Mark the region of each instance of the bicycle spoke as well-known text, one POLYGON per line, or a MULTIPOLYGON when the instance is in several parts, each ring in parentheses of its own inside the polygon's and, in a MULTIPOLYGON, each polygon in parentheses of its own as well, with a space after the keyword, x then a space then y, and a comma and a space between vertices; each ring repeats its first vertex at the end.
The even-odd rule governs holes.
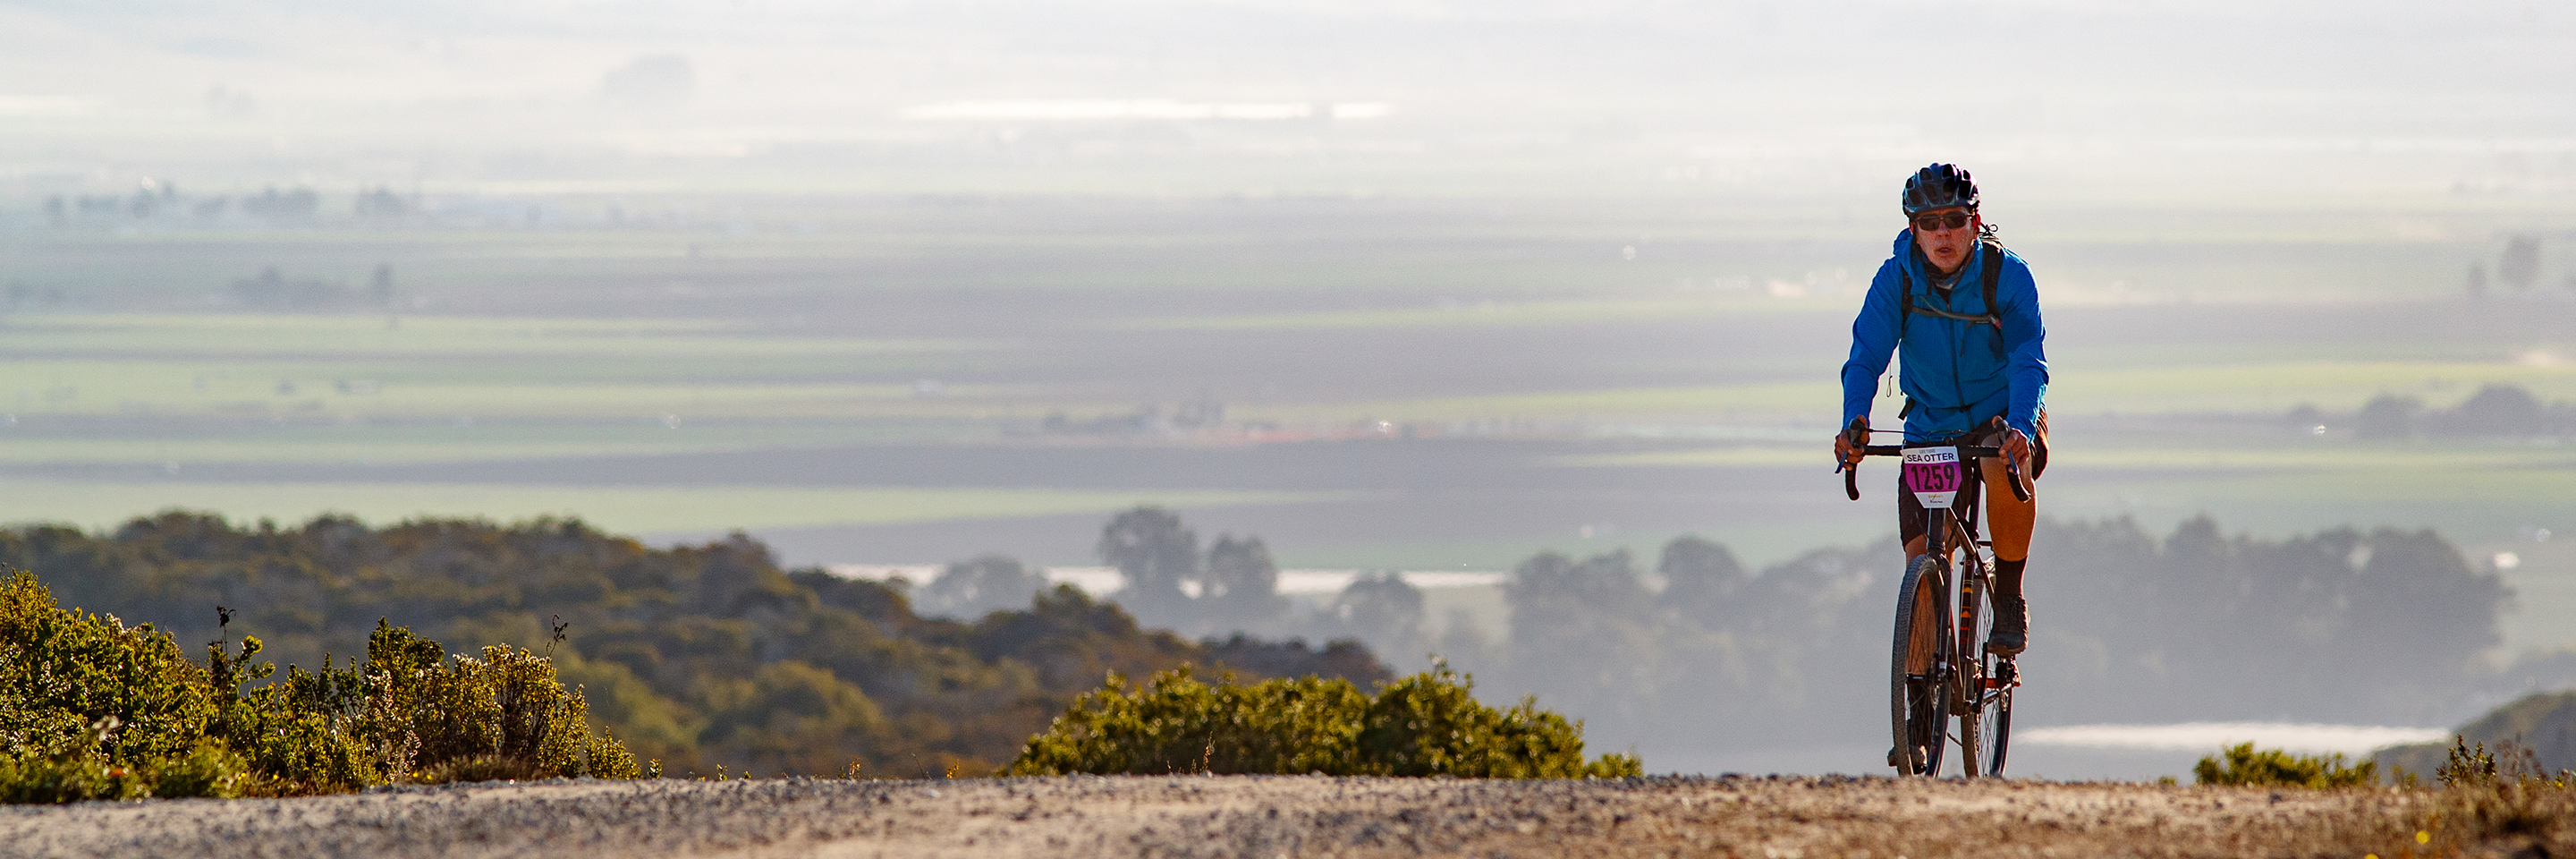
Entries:
POLYGON ((1948 713, 1962 691, 1957 688, 1959 665, 1952 648, 1946 571, 1939 557, 1926 555, 1911 561, 1900 588, 1891 661, 1891 710, 1892 746, 1890 761, 1902 775, 1938 776, 1947 745, 1953 741, 1948 732, 1948 713))

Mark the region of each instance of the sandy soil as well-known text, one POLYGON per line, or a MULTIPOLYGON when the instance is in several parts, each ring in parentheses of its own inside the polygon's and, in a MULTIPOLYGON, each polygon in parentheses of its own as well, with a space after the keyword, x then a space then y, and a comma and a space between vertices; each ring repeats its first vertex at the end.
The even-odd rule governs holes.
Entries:
POLYGON ((175 801, 0 809, 0 855, 269 857, 698 856, 744 857, 1101 856, 1119 857, 1642 856, 1834 857, 2051 856, 2413 856, 2425 795, 2387 790, 2320 792, 2128 784, 1956 783, 1837 778, 1673 778, 1537 782, 1269 777, 1072 778, 861 782, 821 780, 573 782, 383 789, 347 796, 287 800, 175 801))

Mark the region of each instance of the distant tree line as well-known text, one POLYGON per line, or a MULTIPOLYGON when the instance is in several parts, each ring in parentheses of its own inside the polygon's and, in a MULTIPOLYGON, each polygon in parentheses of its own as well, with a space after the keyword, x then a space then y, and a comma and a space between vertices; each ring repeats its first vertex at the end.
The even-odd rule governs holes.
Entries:
MULTIPOLYGON (((2338 529, 2274 540, 2224 536, 2215 522, 2201 516, 2159 541, 2125 518, 2098 523, 2042 522, 2034 540, 2030 583, 2035 641, 2021 664, 2030 689, 2022 716, 2039 723, 2277 719, 2418 724, 2445 716, 2463 696, 2497 696, 2542 674, 2576 683, 2576 663, 2549 655, 2499 670, 2485 656, 2502 642, 2497 619, 2510 597, 2497 574, 2466 562, 2457 548, 2432 531, 2338 529)), ((1872 737, 1884 731, 1886 662, 1898 553, 1892 540, 1858 550, 1820 550, 1751 574, 1723 546, 1687 536, 1667 544, 1656 567, 1657 589, 1624 551, 1580 560, 1545 553, 1518 566, 1505 590, 1512 614, 1509 637, 1483 673, 1497 688, 1530 690, 1591 722, 1604 744, 1626 739, 1657 755, 1679 748, 1740 746, 1798 738, 1872 737)))
POLYGON ((1187 665, 1260 677, 1339 676, 1366 686, 1393 676, 1354 643, 1320 649, 1243 637, 1201 643, 1141 627, 1124 611, 1067 587, 1020 595, 1018 607, 965 622, 919 616, 900 589, 813 570, 782 570, 765 546, 744 536, 660 550, 568 520, 544 519, 506 526, 479 521, 417 520, 376 528, 331 515, 298 526, 234 525, 217 516, 174 511, 136 520, 105 534, 46 524, 0 530, 0 564, 37 573, 61 603, 168 630, 186 647, 248 633, 265 640, 262 658, 309 666, 364 653, 380 619, 447 641, 502 642, 551 651, 556 675, 587 690, 588 719, 670 774, 775 773, 912 775, 995 772, 1079 695, 1096 689, 1110 672, 1139 677, 1187 665), (218 632, 218 605, 231 614, 228 632, 218 632), (566 638, 549 648, 558 622, 566 638))
MULTIPOLYGON (((42 205, 50 227, 105 226, 140 222, 205 225, 232 220, 271 226, 310 226, 323 218, 322 194, 313 188, 300 186, 283 189, 271 186, 256 194, 201 196, 183 195, 174 182, 146 178, 132 194, 52 195, 42 205)), ((396 194, 388 185, 356 190, 350 211, 358 223, 382 224, 407 221, 424 212, 419 196, 396 194)))
POLYGON ((2428 409, 2423 401, 2411 396, 2383 394, 2373 398, 2354 413, 2332 414, 2310 405, 2299 406, 2286 415, 2289 422, 2298 427, 2325 426, 2331 429, 2348 427, 2356 439, 2395 440, 2424 436, 2442 438, 2526 438, 2576 435, 2576 403, 2565 401, 2544 403, 2522 386, 2501 383, 2485 385, 2451 409, 2428 409))
MULTIPOLYGON (((1279 568, 1261 537, 1223 534, 1207 544, 1175 514, 1159 507, 1141 506, 1118 514, 1105 524, 1095 551, 1102 562, 1120 571, 1124 585, 1107 596, 1145 624, 1196 637, 1271 636, 1295 641, 1343 642, 1345 648, 1364 641, 1368 649, 1407 664, 1425 658, 1438 645, 1425 635, 1425 595, 1393 571, 1362 572, 1336 596, 1301 609, 1279 591, 1279 568)), ((1053 587, 1041 571, 1006 556, 989 555, 950 564, 928 583, 910 591, 923 612, 965 618, 1026 604, 1031 595, 1053 587)), ((1461 627, 1456 631, 1481 649, 1481 632, 1461 627)))
MULTIPOLYGON (((1652 758, 1678 751, 1873 737, 1884 731, 1887 658, 1898 552, 1891 539, 1859 549, 1826 549, 1753 571, 1721 544, 1692 536, 1672 540, 1650 567, 1623 550, 1584 558, 1543 552, 1514 567, 1503 588, 1509 623, 1495 635, 1458 616, 1436 625, 1424 616, 1424 594, 1395 573, 1363 575, 1334 597, 1293 612, 1275 592, 1276 571, 1259 539, 1225 535, 1206 549, 1167 511, 1141 509, 1122 514, 1105 528, 1100 554, 1127 574, 1127 587, 1113 597, 1145 618, 1213 636, 1232 628, 1317 637, 1349 635, 1400 661, 1435 652, 1479 678, 1479 688, 1505 702, 1534 692, 1542 705, 1588 721, 1589 734, 1604 749, 1635 743, 1652 758)), ((2032 690, 2022 716, 2037 723, 2275 719, 2416 724, 2447 717, 2463 697, 2501 697, 2531 682, 2576 682, 2576 656, 2536 656, 2500 669, 2488 663, 2510 595, 2495 572, 2466 561, 2457 548, 2432 530, 2343 528, 2276 539, 2229 537, 2203 516, 2158 539, 2127 518, 2095 523, 2042 522, 2035 537, 2030 585, 2035 640, 2023 667, 2032 690)), ((1033 573, 989 559, 952 568, 928 589, 937 592, 978 570, 1017 569, 1011 591, 1025 594, 1043 581, 1033 573)))
MULTIPOLYGON (((2542 236, 2528 234, 2513 234, 2505 237, 2505 244, 2498 255, 2492 280, 2516 292, 2532 289, 2542 281, 2542 236)), ((2491 278, 2485 261, 2472 262, 2466 278, 2466 292, 2473 300, 2487 295, 2491 278)), ((2565 281, 2568 288, 2576 288, 2576 274, 2570 274, 2565 281)))
POLYGON ((379 263, 371 273, 367 287, 363 292, 340 282, 315 279, 289 279, 277 266, 266 266, 257 276, 233 280, 230 291, 240 305, 251 309, 302 312, 371 307, 394 307, 398 297, 390 263, 379 263))

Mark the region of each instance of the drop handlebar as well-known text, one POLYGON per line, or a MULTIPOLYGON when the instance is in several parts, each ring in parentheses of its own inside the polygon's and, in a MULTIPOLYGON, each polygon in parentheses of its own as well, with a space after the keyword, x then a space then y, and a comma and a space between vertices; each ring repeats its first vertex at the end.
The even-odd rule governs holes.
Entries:
MULTIPOLYGON (((2001 448, 1992 446, 1955 446, 1963 463, 1984 459, 2005 459, 2007 484, 2016 499, 2025 502, 2031 500, 2030 492, 2016 465, 2004 457, 2001 448)), ((1844 474, 1847 497, 1851 500, 1858 501, 1860 494, 1857 482, 1857 466, 1843 467, 1837 467, 1844 474)), ((1862 445, 1863 456, 1901 456, 1905 448, 1899 445, 1862 445)))

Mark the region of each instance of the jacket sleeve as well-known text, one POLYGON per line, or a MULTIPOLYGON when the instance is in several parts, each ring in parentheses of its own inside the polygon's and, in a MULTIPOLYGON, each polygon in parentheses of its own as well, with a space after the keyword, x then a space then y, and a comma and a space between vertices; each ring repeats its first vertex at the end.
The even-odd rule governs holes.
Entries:
POLYGON ((2029 436, 2036 437, 2036 416, 2042 407, 2050 377, 2044 351, 2045 328, 2033 276, 2027 266, 2015 258, 2002 274, 1996 300, 2004 306, 2002 331, 2007 351, 2008 401, 2006 423, 2029 436))
POLYGON ((1847 427, 1856 418, 1868 416, 1878 391, 1878 380, 1885 372, 1899 339, 1900 311, 1898 295, 1899 281, 1894 261, 1881 266, 1874 278, 1852 329, 1853 339, 1849 356, 1841 371, 1843 395, 1843 418, 1838 426, 1847 427))

